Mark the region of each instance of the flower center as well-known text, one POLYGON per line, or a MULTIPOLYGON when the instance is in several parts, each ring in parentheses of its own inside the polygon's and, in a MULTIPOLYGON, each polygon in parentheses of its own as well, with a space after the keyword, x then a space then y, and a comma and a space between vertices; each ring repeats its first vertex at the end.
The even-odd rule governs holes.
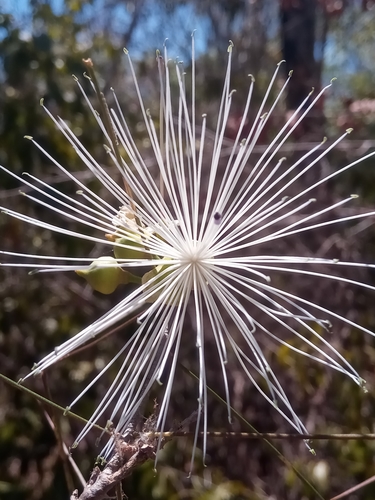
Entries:
POLYGON ((201 241, 192 241, 189 246, 186 248, 181 257, 184 264, 187 264, 196 267, 202 265, 206 259, 210 257, 206 244, 201 241))

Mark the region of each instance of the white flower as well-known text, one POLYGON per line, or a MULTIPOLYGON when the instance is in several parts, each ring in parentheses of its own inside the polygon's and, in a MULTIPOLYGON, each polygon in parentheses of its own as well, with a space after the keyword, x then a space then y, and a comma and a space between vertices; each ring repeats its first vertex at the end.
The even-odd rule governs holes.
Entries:
MULTIPOLYGON (((115 361, 121 360, 121 366, 107 393, 77 439, 77 444, 104 414, 109 406, 114 407, 110 419, 119 433, 124 433, 153 384, 167 376, 157 424, 158 431, 164 429, 186 316, 192 309, 199 366, 198 411, 197 433, 202 424, 205 437, 208 421, 205 336, 214 337, 221 365, 230 420, 230 394, 226 371, 228 352, 232 351, 248 377, 271 405, 299 432, 306 432, 258 344, 258 336, 267 336, 301 354, 345 374, 360 386, 364 383, 356 371, 327 341, 323 333, 329 329, 329 317, 373 335, 371 331, 321 306, 273 285, 268 273, 319 277, 374 290, 372 286, 320 271, 315 267, 375 267, 371 265, 314 257, 271 254, 263 246, 289 236, 335 224, 371 216, 374 212, 329 219, 330 212, 354 199, 354 195, 317 211, 308 212, 314 201, 310 196, 319 186, 371 156, 374 152, 332 173, 297 192, 294 187, 349 131, 320 152, 320 144, 291 164, 280 157, 280 149, 330 85, 326 87, 313 99, 309 95, 270 143, 258 160, 250 164, 251 153, 285 89, 287 81, 274 101, 268 104, 279 69, 275 71, 250 131, 243 135, 254 84, 252 76, 241 123, 229 156, 224 157, 225 133, 233 96, 230 86, 232 44, 228 50, 228 63, 212 149, 207 147, 206 115, 196 118, 194 41, 193 37, 191 100, 185 91, 185 75, 179 63, 171 64, 165 47, 163 60, 158 54, 161 88, 161 122, 158 128, 150 113, 145 109, 130 57, 126 51, 142 115, 158 169, 157 176, 146 164, 133 139, 124 115, 115 98, 116 110, 110 110, 112 125, 105 127, 105 117, 95 112, 78 81, 80 87, 107 141, 107 152, 123 179, 125 189, 94 159, 64 122, 48 113, 87 167, 101 182, 113 197, 114 203, 109 204, 50 156, 37 142, 30 138, 55 166, 75 182, 80 190, 74 198, 30 175, 23 182, 39 192, 39 199, 27 194, 28 198, 88 228, 97 230, 97 236, 92 236, 90 231, 80 233, 3 208, 7 214, 31 224, 67 235, 113 246, 114 256, 101 258, 90 264, 92 259, 31 255, 3 252, 18 257, 34 257, 34 264, 7 264, 34 268, 41 272, 79 270, 97 290, 106 281, 103 291, 107 293, 122 283, 135 282, 139 285, 110 311, 42 359, 32 373, 43 371, 102 333, 114 330, 126 320, 137 315, 139 324, 136 332, 115 357, 71 404, 70 409, 115 361), (288 344, 278 333, 284 329, 305 341, 313 355, 288 344), (170 80, 172 70, 178 85, 177 103, 172 104, 170 80), (142 278, 135 273, 146 266, 150 269, 142 278), (266 383, 269 392, 264 392, 259 382, 259 375, 266 383), (121 159, 116 141, 126 153, 121 159), (267 326, 271 320, 274 325, 272 332, 267 326), (225 169, 219 168, 225 157, 225 169)), ((114 446, 111 440, 102 451, 107 457, 114 446)))

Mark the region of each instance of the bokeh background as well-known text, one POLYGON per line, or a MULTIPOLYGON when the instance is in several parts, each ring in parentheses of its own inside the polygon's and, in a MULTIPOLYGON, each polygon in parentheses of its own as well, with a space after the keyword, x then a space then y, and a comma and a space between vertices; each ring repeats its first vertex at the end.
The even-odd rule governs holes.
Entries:
MULTIPOLYGON (((75 189, 24 136, 34 136, 56 159, 100 192, 100 186, 93 180, 38 103, 42 96, 50 112, 63 117, 98 161, 109 164, 102 147, 103 140, 71 74, 83 75, 82 58, 92 57, 105 94, 113 86, 130 119, 135 138, 146 159, 150 153, 122 49, 128 47, 136 67, 140 85, 150 108, 159 106, 155 52, 168 36, 171 57, 182 58, 188 72, 191 58, 191 32, 196 28, 197 74, 198 110, 214 116, 220 98, 229 38, 234 42, 232 85, 237 91, 225 136, 229 151, 241 120, 249 73, 257 80, 253 116, 278 61, 287 60, 275 87, 280 87, 290 69, 295 72, 284 99, 260 139, 255 155, 259 155, 313 86, 317 90, 337 76, 333 87, 282 149, 289 162, 303 154, 327 135, 331 141, 350 126, 355 131, 315 168, 312 181, 371 151, 375 146, 375 2, 368 0, 77 0, 0 0, 0 163, 18 174, 27 171, 71 194, 75 189)), ((145 464, 122 485, 129 499, 314 499, 318 496, 264 442, 241 439, 210 439, 206 469, 198 456, 192 479, 188 479, 192 436, 173 440, 162 450, 156 475, 152 463, 145 464)), ((75 274, 30 275, 24 270, 2 267, 0 271, 0 372, 15 381, 26 374, 35 361, 108 310, 125 293, 120 289, 110 296, 99 295, 75 274)), ((343 325, 334 325, 330 340, 368 382, 368 395, 347 379, 288 351, 283 345, 262 344, 296 411, 312 433, 374 432, 375 404, 375 340, 370 336, 343 325)), ((70 497, 55 436, 44 414, 51 411, 32 397, 0 380, 0 500, 61 500, 70 497)), ((331 498, 375 475, 374 441, 339 441, 333 440, 314 441, 316 456, 311 455, 302 442, 290 440, 274 442, 280 451, 325 498, 331 498)), ((375 230, 372 219, 295 238, 277 250, 295 255, 337 256, 349 260, 375 262, 375 230)), ((48 381, 52 399, 65 408, 132 332, 131 327, 49 370, 48 381)), ((303 276, 278 283, 375 331, 374 293, 303 276)), ((57 235, 0 215, 0 249, 19 252, 86 256, 97 255, 99 250, 84 242, 57 235)), ((233 365, 230 371, 234 407, 260 431, 291 431, 250 384, 239 368, 233 365)), ((345 194, 357 193, 361 196, 352 211, 366 211, 375 205, 375 160, 368 161, 318 191, 318 202, 333 203, 345 194)), ((8 175, 0 174, 0 205, 55 222, 56 218, 19 195, 19 184, 8 175)), ((196 406, 196 382, 182 371, 177 374, 171 408, 171 422, 183 420, 196 406)), ((75 461, 87 479, 98 451, 94 432, 72 453, 75 461)), ((249 431, 238 419, 229 428, 225 408, 212 398, 210 405, 210 430, 249 431)), ((74 410, 88 418, 114 374, 109 373, 74 410)), ((60 422, 65 443, 71 446, 82 424, 64 417, 60 422)), ((183 363, 194 368, 194 335, 187 324, 187 343, 182 349, 183 363)), ((208 360, 209 381, 218 393, 223 394, 214 357, 208 360)), ((346 498, 369 500, 375 499, 375 481, 346 498)), ((375 284, 375 277, 367 270, 346 273, 347 277, 375 284)), ((42 379, 34 378, 27 382, 29 388, 46 395, 42 379)), ((286 339, 301 348, 295 339, 286 339)), ((354 212, 337 212, 338 216, 354 212)))

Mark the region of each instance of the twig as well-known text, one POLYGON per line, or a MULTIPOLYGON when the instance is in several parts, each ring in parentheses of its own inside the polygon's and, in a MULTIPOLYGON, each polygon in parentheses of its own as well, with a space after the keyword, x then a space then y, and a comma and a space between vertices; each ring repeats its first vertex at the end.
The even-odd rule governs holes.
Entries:
MULTIPOLYGON (((103 500, 111 489, 115 488, 120 485, 122 480, 133 473, 136 468, 145 462, 150 459, 154 459, 158 449, 162 448, 171 437, 163 438, 160 445, 159 440, 160 433, 155 433, 149 430, 155 427, 156 421, 156 417, 154 413, 145 423, 142 432, 133 432, 128 435, 126 439, 121 436, 114 436, 115 444, 115 452, 113 456, 101 471, 98 466, 94 467, 89 480, 80 496, 76 489, 72 494, 69 500, 103 500)), ((185 429, 191 422, 197 418, 197 412, 195 412, 179 425, 177 429, 185 429)))
MULTIPOLYGON (((252 430, 254 434, 258 435, 269 448, 271 448, 276 455, 281 461, 285 465, 289 468, 291 468, 298 478, 309 488, 313 491, 317 498, 324 500, 323 496, 319 492, 297 468, 294 464, 285 457, 273 444, 270 440, 262 436, 251 423, 246 420, 242 415, 231 406, 230 406, 232 413, 237 417, 239 421, 243 423, 252 430)), ((188 374, 195 379, 199 379, 196 374, 195 374, 181 363, 178 364, 184 372, 188 374)), ((208 387, 209 392, 219 401, 224 404, 227 402, 211 388, 208 387)))
MULTIPOLYGON (((0 373, 0 379, 1 379, 13 387, 26 393, 33 397, 37 400, 54 408, 60 411, 65 416, 72 417, 86 424, 89 422, 84 418, 68 409, 63 407, 59 405, 39 394, 16 382, 11 379, 0 373)), ((92 424, 92 427, 97 429, 103 432, 108 432, 106 429, 97 424, 92 424)))
MULTIPOLYGON (((322 433, 310 434, 288 433, 274 433, 260 432, 256 433, 242 432, 212 431, 207 431, 206 435, 211 438, 238 439, 267 439, 290 440, 370 440, 368 441, 375 440, 375 433, 322 433)), ((169 432, 164 432, 163 436, 167 438, 172 437, 184 437, 196 434, 194 433, 178 431, 171 431, 169 432)), ((200 431, 199 435, 203 437, 204 433, 200 431)), ((153 433, 156 436, 160 433, 153 433)))
POLYGON ((334 497, 329 500, 338 500, 343 498, 347 496, 352 493, 353 493, 366 486, 374 482, 375 480, 375 475, 358 484, 353 487, 334 497))
MULTIPOLYGON (((53 407, 50 407, 51 413, 52 425, 51 427, 55 435, 59 451, 60 458, 62 462, 66 482, 69 492, 73 489, 74 484, 69 465, 69 453, 64 452, 64 444, 60 422, 60 416, 53 407)), ((50 389, 48 383, 47 374, 43 372, 42 377, 43 383, 48 399, 52 400, 50 389)), ((48 416, 48 412, 44 409, 45 412, 48 416)))
MULTIPOLYGON (((68 448, 64 442, 63 445, 63 449, 74 471, 77 476, 83 487, 85 486, 86 482, 77 465, 72 457, 68 448)), ((52 430, 54 430, 54 424, 51 418, 45 410, 44 413, 45 417, 52 430)))

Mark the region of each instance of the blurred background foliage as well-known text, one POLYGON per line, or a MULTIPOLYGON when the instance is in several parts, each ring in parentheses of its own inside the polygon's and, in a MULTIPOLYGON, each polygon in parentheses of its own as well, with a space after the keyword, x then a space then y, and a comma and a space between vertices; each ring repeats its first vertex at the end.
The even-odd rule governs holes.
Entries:
MULTIPOLYGON (((54 158, 100 192, 100 188, 38 104, 41 96, 52 114, 62 116, 95 158, 103 164, 109 163, 102 147, 103 140, 72 75, 76 75, 87 90, 82 58, 93 58, 101 84, 109 99, 112 86, 131 119, 134 135, 147 160, 150 153, 121 48, 126 46, 132 55, 149 108, 158 107, 155 52, 168 36, 171 56, 182 58, 188 70, 190 62, 190 33, 197 28, 197 96, 199 110, 213 116, 220 97, 228 39, 234 41, 233 84, 237 91, 226 133, 228 150, 238 130, 248 83, 247 73, 252 73, 257 81, 254 103, 259 103, 277 62, 287 59, 279 87, 290 69, 295 71, 284 102, 273 116, 258 145, 258 154, 312 87, 319 89, 335 75, 339 80, 284 148, 288 160, 307 151, 326 134, 333 138, 351 125, 356 130, 319 164, 319 177, 368 152, 375 144, 375 2, 362 0, 83 0, 0 0, 0 163, 18 174, 27 171, 71 194, 77 189, 23 136, 33 136, 54 158)), ((199 456, 192 480, 187 479, 192 438, 182 438, 169 443, 161 453, 157 475, 151 462, 142 467, 122 486, 130 499, 313 499, 317 496, 261 441, 210 439, 207 468, 203 468, 199 456)), ((99 295, 73 274, 28 275, 26 271, 7 268, 0 269, 0 372, 17 381, 39 358, 98 317, 122 297, 121 289, 110 296, 99 295)), ((364 394, 349 380, 298 357, 284 347, 264 342, 263 346, 295 408, 311 432, 374 432, 374 377, 375 343, 370 336, 341 326, 333 332, 331 341, 368 382, 369 394, 364 394)), ((46 409, 28 395, 0 381, 0 500, 61 500, 69 497, 56 439, 45 417, 46 409)), ((327 499, 375 475, 373 441, 315 441, 316 456, 310 455, 302 443, 295 441, 276 442, 279 449, 327 499)), ((321 256, 337 255, 348 260, 374 262, 375 239, 371 220, 359 224, 301 237, 279 250, 303 256, 315 251, 321 256)), ((52 399, 65 407, 133 332, 131 327, 48 371, 52 399)), ((56 235, 2 215, 0 219, 1 250, 58 255, 97 255, 99 250, 90 244, 56 235)), ((374 295, 335 284, 316 282, 307 277, 286 280, 294 291, 375 330, 374 295)), ((234 407, 260 431, 291 431, 249 383, 238 366, 230 369, 234 407)), ((355 210, 364 210, 375 203, 375 170, 373 159, 319 191, 322 199, 335 201, 344 193, 356 192, 362 195, 355 210)), ((19 194, 19 184, 10 175, 0 175, 0 199, 3 206, 57 223, 56 216, 33 205, 19 194)), ((196 406, 196 383, 181 371, 176 380, 170 419, 182 420, 196 406)), ((72 454, 84 476, 88 478, 98 452, 95 443, 96 435, 91 435, 72 454)), ((212 398, 210 422, 211 430, 248 430, 239 421, 228 427, 224 408, 212 398)), ((75 410, 88 418, 114 374, 109 373, 75 410)), ((82 425, 71 419, 62 418, 61 423, 65 443, 72 444, 82 425)), ((375 498, 375 482, 350 495, 351 500, 375 498)), ((210 382, 221 395, 224 389, 215 380, 218 364, 214 358, 208 368, 210 382)), ((365 270, 345 276, 375 284, 375 277, 365 270)), ((36 378, 26 384, 36 391, 46 394, 42 379, 36 378)), ((194 347, 188 343, 182 350, 187 365, 194 356, 194 347)))

